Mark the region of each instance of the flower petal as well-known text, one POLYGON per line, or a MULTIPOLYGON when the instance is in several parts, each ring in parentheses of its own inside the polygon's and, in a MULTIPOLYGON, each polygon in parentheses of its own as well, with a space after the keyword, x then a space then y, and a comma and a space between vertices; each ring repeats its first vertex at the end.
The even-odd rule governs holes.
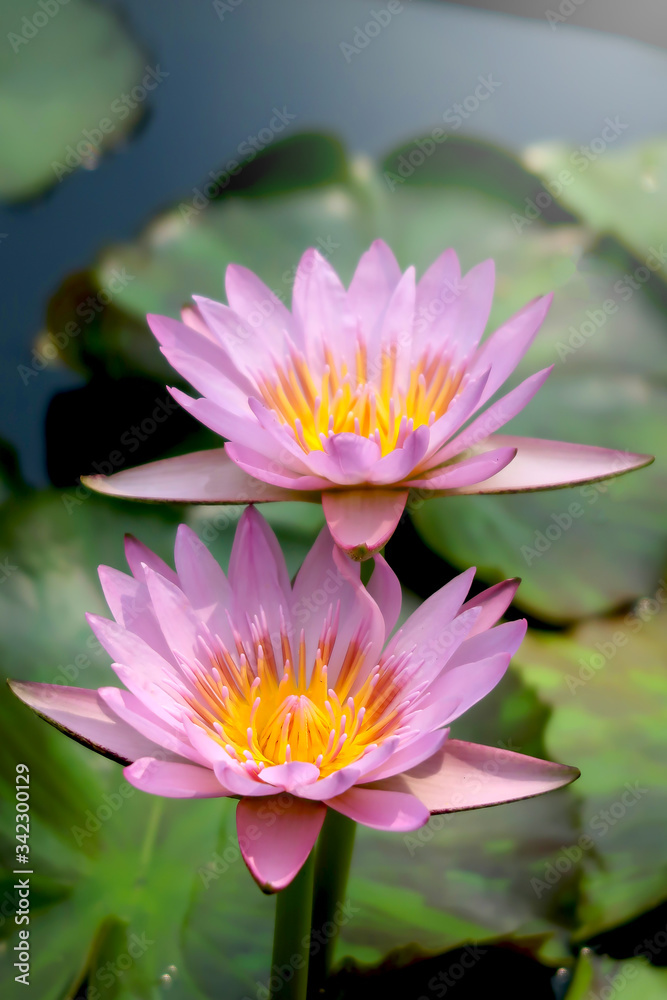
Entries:
POLYGON ((384 619, 385 627, 385 634, 388 638, 399 617, 402 603, 402 592, 399 579, 383 557, 377 553, 374 558, 374 568, 369 582, 365 588, 380 608, 384 619))
POLYGON ((438 459, 444 461, 476 445, 496 432, 524 408, 546 381, 554 366, 553 365, 530 376, 514 389, 498 400, 474 420, 456 437, 445 445, 437 454, 438 459))
POLYGON ((552 301, 553 295, 549 294, 532 301, 511 317, 488 338, 478 352, 469 369, 471 376, 482 372, 490 367, 491 373, 480 404, 490 399, 514 370, 530 346, 540 328, 552 301))
POLYGON ((131 469, 123 470, 110 476, 96 475, 81 477, 81 482, 94 491, 108 495, 133 499, 187 503, 236 504, 283 500, 313 498, 254 479, 237 466, 225 453, 224 449, 213 449, 157 461, 131 469))
POLYGON ((176 572, 147 546, 132 535, 126 533, 124 541, 124 549, 127 562, 133 575, 137 581, 145 583, 144 564, 159 573, 172 583, 178 584, 178 578, 176 572))
POLYGON ((206 397, 193 398, 175 387, 167 386, 168 390, 175 401, 195 419, 223 438, 232 439, 237 444, 252 448, 257 451, 270 457, 275 454, 275 442, 258 423, 252 409, 253 396, 248 397, 247 412, 240 414, 232 411, 218 402, 206 397))
POLYGON ((428 808, 411 793, 380 790, 356 786, 341 794, 327 801, 327 805, 351 819, 375 829, 403 832, 418 829, 428 821, 430 814, 428 808))
POLYGON ((329 436, 324 443, 324 450, 315 450, 308 453, 306 460, 309 468, 317 475, 324 476, 332 483, 338 485, 354 485, 369 481, 371 471, 380 461, 380 447, 375 441, 350 432, 346 432, 329 436))
POLYGON ((361 768, 356 765, 348 765, 309 785, 303 785, 295 790, 295 794, 302 798, 313 800, 327 800, 342 793, 357 783, 361 778, 361 768))
MULTIPOLYGON (((208 316, 200 309, 201 315, 213 337, 201 334, 196 328, 165 316, 148 314, 147 322, 161 346, 161 350, 174 369, 180 373, 195 389, 216 402, 224 403, 238 413, 247 412, 247 395, 254 390, 254 383, 246 379, 234 363, 236 355, 231 358, 222 338, 215 336, 216 332, 208 316)), ((243 327, 239 317, 235 317, 236 325, 243 327)), ((239 337, 234 338, 234 347, 239 341, 239 337)))
POLYGON ((441 311, 442 305, 447 305, 460 289, 460 280, 461 274, 459 261, 456 252, 451 248, 444 251, 428 268, 417 284, 416 308, 417 320, 427 318, 434 313, 434 307, 441 311))
POLYGON ((441 638, 445 629, 458 616, 475 574, 475 567, 471 567, 453 579, 422 603, 408 619, 387 646, 386 655, 394 654, 399 655, 407 650, 430 647, 437 648, 442 645, 441 638))
POLYGON ((342 555, 335 545, 326 525, 320 533, 297 574, 292 593, 291 610, 296 642, 300 642, 302 633, 305 644, 307 671, 311 671, 322 636, 322 632, 331 612, 332 619, 338 622, 335 643, 328 662, 328 683, 334 683, 349 647, 361 641, 362 647, 371 642, 367 658, 372 668, 378 660, 385 637, 385 625, 381 611, 369 591, 361 583, 359 566, 342 555))
POLYGON ((373 782, 409 770, 439 751, 449 736, 449 728, 430 732, 422 733, 405 746, 393 753, 388 761, 380 765, 364 775, 364 782, 373 782))
POLYGON ((374 241, 369 250, 362 254, 347 292, 345 310, 360 321, 362 335, 367 343, 371 340, 383 317, 389 301, 401 278, 401 271, 393 253, 385 242, 379 239, 374 241))
POLYGON ((393 450, 378 460, 367 469, 366 480, 377 485, 390 485, 406 479, 424 458, 429 448, 430 432, 426 425, 422 425, 413 432, 409 434, 402 446, 393 450))
POLYGON ((310 248, 303 254, 297 267, 293 289, 292 310, 297 330, 301 333, 310 364, 322 364, 322 348, 326 342, 336 346, 341 342, 343 331, 343 320, 346 292, 336 272, 317 250, 310 248))
POLYGON ((207 626, 214 635, 218 634, 229 647, 233 639, 225 610, 230 607, 232 598, 231 586, 217 561, 194 531, 185 524, 181 524, 177 531, 175 547, 175 558, 180 584, 195 613, 207 626))
POLYGON ((511 658, 510 653, 499 653, 482 660, 466 663, 450 669, 449 664, 443 669, 432 683, 423 698, 415 703, 415 709, 420 711, 414 720, 414 724, 425 731, 438 729, 451 723, 488 694, 499 682, 505 674, 511 658))
POLYGON ((173 585, 159 574, 146 567, 146 581, 155 614, 167 644, 175 656, 179 654, 190 662, 196 658, 198 649, 198 640, 204 631, 201 623, 180 586, 173 585))
POLYGON ((375 787, 387 791, 406 792, 417 796, 433 814, 472 809, 529 798, 562 787, 577 779, 580 773, 578 768, 542 760, 496 747, 491 747, 449 739, 443 748, 426 761, 409 771, 377 783, 375 787))
POLYGON ((230 264, 227 268, 225 276, 225 288, 229 305, 267 346, 273 347, 279 352, 283 349, 285 334, 292 335, 294 326, 291 313, 277 295, 249 269, 237 264, 230 264))
POLYGON ((367 558, 384 546, 393 533, 404 510, 408 495, 408 490, 350 489, 322 493, 322 504, 325 516, 335 542, 353 559, 360 560, 367 558))
POLYGON ((158 682, 165 677, 174 678, 176 670, 171 650, 163 638, 163 647, 170 659, 168 660, 143 637, 127 629, 118 623, 94 614, 87 614, 86 618, 95 635, 104 648, 114 660, 129 667, 152 680, 158 682))
MULTIPOLYGON (((178 733, 175 725, 158 714, 160 706, 156 704, 154 712, 131 692, 115 687, 106 687, 98 689, 98 696, 111 712, 161 748, 197 764, 206 764, 204 758, 188 743, 178 733)), ((164 758, 165 752, 161 749, 159 756, 164 758)))
POLYGON ((396 348, 400 345, 408 343, 412 340, 415 312, 416 284, 415 269, 412 265, 403 274, 393 291, 380 324, 377 330, 377 338, 373 337, 368 340, 369 356, 368 360, 372 370, 377 370, 382 362, 381 348, 386 347, 396 348))
MULTIPOLYGON (((321 476, 305 475, 294 471, 278 461, 275 457, 271 458, 240 444, 228 442, 225 449, 229 458, 250 476, 257 480, 288 490, 311 491, 319 491, 329 488, 331 484, 327 478, 321 476)), ((310 499, 319 502, 319 497, 306 497, 310 499)), ((300 498, 305 499, 304 493, 300 493, 300 498)))
POLYGON ((418 488, 426 490, 449 490, 481 483, 502 470, 514 460, 516 453, 516 448, 506 447, 478 454, 446 466, 442 469, 432 469, 425 478, 408 480, 407 484, 412 488, 418 488))
POLYGON ((272 786, 266 783, 262 783, 256 776, 241 766, 219 760, 214 762, 213 767, 216 776, 222 785, 233 795, 243 797, 260 797, 265 798, 274 794, 274 790, 272 786))
POLYGON ((489 628, 482 632, 475 629, 477 634, 469 635, 448 661, 447 668, 451 669, 466 664, 472 664, 476 661, 502 653, 506 653, 512 656, 516 653, 526 633, 527 623, 525 619, 519 619, 489 628))
POLYGON ((158 744, 143 735, 111 712, 99 698, 96 690, 39 683, 8 680, 8 684, 15 695, 43 719, 78 742, 104 756, 123 764, 128 764, 140 757, 157 753, 166 754, 158 744))
POLYGON ((469 638, 490 628, 500 619, 511 603, 516 593, 520 582, 520 578, 513 578, 494 585, 462 605, 461 612, 477 607, 482 607, 482 612, 468 635, 469 638))
POLYGON ((282 764, 267 766, 259 772, 260 780, 290 793, 302 785, 311 786, 319 777, 320 772, 318 767, 312 763, 297 761, 293 761, 282 764))
POLYGON ((281 796, 259 802, 242 798, 238 805, 236 816, 238 837, 243 857, 252 876, 263 891, 269 893, 277 892, 289 885, 307 859, 319 835, 326 813, 326 807, 318 802, 310 802, 292 797, 287 807, 281 796))
POLYGON ((233 596, 231 609, 232 619, 242 635, 253 645, 247 620, 253 621, 256 615, 261 623, 264 614, 276 650, 280 651, 281 613, 286 625, 290 626, 291 588, 284 556, 274 533, 262 516, 251 506, 246 509, 240 519, 233 542, 228 574, 233 596))
POLYGON ((107 566, 99 566, 98 572, 103 591, 108 604, 117 623, 143 640, 169 662, 174 662, 155 617, 150 600, 148 588, 134 577, 107 566))
POLYGON ((172 798, 197 798, 220 797, 228 794, 218 781, 212 770, 192 764, 168 762, 147 756, 141 758, 123 770, 124 775, 130 784, 142 791, 156 795, 172 798))
POLYGON ((552 489, 612 478, 647 465, 654 460, 652 456, 632 453, 593 446, 507 435, 492 435, 479 447, 490 450, 499 448, 517 448, 516 456, 506 468, 482 482, 444 491, 453 494, 479 494, 520 492, 552 489))
POLYGON ((426 307, 426 316, 433 316, 419 343, 443 351, 451 352, 452 363, 456 367, 465 362, 481 338, 489 318, 493 298, 495 279, 495 265, 493 260, 487 259, 472 268, 455 283, 443 297, 426 307), (444 308, 438 308, 444 303, 444 308))

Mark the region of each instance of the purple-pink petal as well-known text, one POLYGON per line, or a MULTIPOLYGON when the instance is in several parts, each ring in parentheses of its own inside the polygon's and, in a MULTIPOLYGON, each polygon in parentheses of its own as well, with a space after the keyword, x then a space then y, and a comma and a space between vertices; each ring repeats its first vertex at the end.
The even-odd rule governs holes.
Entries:
POLYGON ((486 481, 491 477, 497 474, 513 461, 517 453, 515 447, 495 448, 497 449, 470 457, 446 466, 441 469, 433 469, 423 478, 416 478, 409 480, 408 485, 412 488, 422 488, 434 490, 450 490, 466 487, 486 481))
POLYGON ((81 477, 81 482, 94 491, 113 496, 134 499, 185 503, 238 504, 296 499, 317 500, 307 494, 281 488, 249 476, 230 459, 221 448, 161 460, 118 472, 110 476, 96 475, 81 477))
POLYGON ((419 828, 427 823, 430 815, 428 808, 416 796, 409 792, 388 790, 356 786, 328 801, 327 805, 351 819, 375 829, 399 832, 411 831, 419 828))
POLYGON ((138 789, 151 794, 172 798, 196 798, 219 797, 227 795, 226 791, 220 784, 210 769, 187 763, 170 762, 146 756, 139 759, 124 769, 124 775, 129 783, 138 789))
POLYGON ((497 747, 491 747, 449 739, 440 751, 408 772, 378 782, 373 786, 381 790, 407 793, 417 796, 432 814, 472 809, 529 798, 567 785, 579 777, 579 770, 574 767, 542 760, 497 747))
POLYGON ((510 318, 488 338, 482 346, 469 369, 472 376, 491 367, 491 373, 482 398, 482 404, 490 399, 512 373, 525 354, 540 328, 551 304, 554 295, 548 294, 529 303, 510 318))
POLYGON ((119 763, 127 764, 143 756, 164 752, 158 744, 140 733, 108 709, 95 690, 34 682, 28 682, 9 680, 9 686, 15 695, 43 719, 78 742, 119 763))
POLYGON ((479 661, 467 662, 454 668, 448 665, 430 685, 427 692, 415 707, 420 710, 416 722, 422 730, 433 730, 448 725, 463 714, 495 688, 506 672, 511 657, 508 653, 502 652, 479 661))
POLYGON ((337 545, 354 559, 365 559, 383 547, 392 535, 404 510, 408 497, 408 490, 386 490, 374 488, 369 490, 355 489, 329 491, 322 493, 322 505, 329 529, 337 545))
POLYGON ((522 410, 546 381, 554 366, 550 366, 525 379, 521 384, 494 403, 468 425, 466 429, 445 445, 438 453, 438 459, 445 461, 475 446, 500 429, 522 410))
POLYGON ((374 557, 374 566, 370 580, 366 586, 368 592, 379 607, 383 615, 385 627, 385 634, 388 638, 399 617, 402 603, 402 592, 399 579, 383 557, 377 553, 374 557))
POLYGON ((236 816, 238 837, 243 857, 254 879, 264 892, 271 893, 279 891, 287 886, 298 873, 310 854, 321 829, 327 811, 323 804, 293 797, 286 803, 282 797, 261 800, 243 799, 238 803, 236 816))
POLYGON ((653 460, 652 456, 632 453, 593 446, 538 439, 517 437, 509 435, 492 435, 479 447, 491 451, 499 448, 516 448, 516 456, 508 466, 483 482, 465 487, 458 487, 447 492, 458 494, 478 494, 520 492, 550 489, 581 484, 611 478, 650 464, 653 460))
POLYGON ((431 757, 442 748, 449 735, 449 729, 441 729, 436 731, 422 733, 398 750, 394 752, 388 760, 380 764, 371 771, 365 772, 364 781, 368 783, 384 779, 411 769, 431 757))
POLYGON ((318 780, 320 772, 318 767, 311 763, 298 761, 291 761, 283 764, 273 765, 264 767, 259 773, 260 780, 284 791, 291 792, 303 785, 311 786, 318 780))
POLYGON ((480 616, 471 630, 468 637, 469 638, 495 625, 510 605, 516 593, 520 582, 519 578, 513 578, 494 585, 468 601, 461 608, 461 612, 477 607, 482 608, 480 616))

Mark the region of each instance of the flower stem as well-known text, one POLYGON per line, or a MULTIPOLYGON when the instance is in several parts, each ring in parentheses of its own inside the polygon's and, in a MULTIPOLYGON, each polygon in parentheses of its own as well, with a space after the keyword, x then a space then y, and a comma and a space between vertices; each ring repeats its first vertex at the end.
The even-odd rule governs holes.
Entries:
POLYGON ((270 994, 282 1000, 307 1000, 309 949, 309 934, 311 923, 314 862, 314 850, 293 881, 284 889, 277 894, 271 975, 279 979, 279 986, 270 994), (291 975, 286 975, 287 969, 291 975))
POLYGON ((329 808, 318 842, 316 853, 312 923, 312 936, 321 946, 313 956, 310 973, 310 992, 314 997, 331 969, 342 915, 336 910, 345 904, 347 882, 353 850, 356 830, 356 822, 329 808))

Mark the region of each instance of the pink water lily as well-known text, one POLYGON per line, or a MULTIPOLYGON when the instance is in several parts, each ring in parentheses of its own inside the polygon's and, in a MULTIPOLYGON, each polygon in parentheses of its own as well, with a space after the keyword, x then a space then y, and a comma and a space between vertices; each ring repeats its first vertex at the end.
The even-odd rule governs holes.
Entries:
POLYGON ((12 681, 13 691, 37 713, 76 740, 125 765, 126 780, 143 791, 167 797, 236 797, 239 842, 250 872, 265 891, 278 891, 290 883, 308 857, 329 808, 376 829, 411 832, 425 824, 432 813, 471 809, 530 797, 566 785, 579 775, 575 768, 448 738, 450 724, 497 685, 524 636, 525 620, 496 624, 512 599, 517 581, 504 581, 466 602, 474 571, 465 571, 426 601, 392 636, 402 606, 399 581, 382 557, 377 555, 368 587, 361 585, 359 565, 344 557, 324 528, 291 586, 278 541, 262 517, 250 506, 238 525, 227 578, 202 541, 185 525, 178 528, 174 570, 136 540, 128 539, 127 556, 132 576, 101 566, 100 580, 115 620, 89 615, 91 627, 114 661, 113 668, 123 685, 94 690, 12 681))
POLYGON ((549 489, 608 478, 649 463, 650 457, 600 448, 495 433, 529 402, 552 370, 539 371, 482 411, 515 369, 537 333, 550 305, 550 294, 531 301, 479 346, 489 317, 494 289, 494 261, 484 261, 462 277, 456 253, 447 249, 417 282, 413 266, 402 273, 390 248, 378 239, 362 257, 347 291, 329 263, 314 248, 305 252, 296 271, 291 312, 249 269, 231 264, 226 273, 227 306, 199 296, 183 312, 183 323, 160 315, 147 317, 169 363, 202 395, 195 400, 174 387, 171 392, 184 408, 228 441, 223 449, 195 453, 106 476, 85 477, 84 481, 99 492, 139 499, 213 503, 231 503, 297 499, 320 501, 336 544, 358 559, 380 549, 392 534, 412 492, 420 497, 549 489))

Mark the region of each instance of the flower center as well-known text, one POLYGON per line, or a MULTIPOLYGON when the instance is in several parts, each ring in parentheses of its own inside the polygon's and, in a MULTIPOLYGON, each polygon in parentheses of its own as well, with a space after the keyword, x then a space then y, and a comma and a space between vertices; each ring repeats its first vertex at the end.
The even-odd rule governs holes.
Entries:
POLYGON ((463 371, 454 372, 447 359, 427 351, 408 368, 397 364, 399 349, 395 346, 385 347, 374 364, 369 365, 366 344, 360 341, 357 345, 354 370, 350 370, 346 362, 336 363, 329 348, 325 348, 325 364, 319 386, 310 371, 303 355, 293 350, 284 364, 276 364, 273 377, 265 376, 258 380, 258 387, 264 402, 277 416, 281 423, 290 427, 304 452, 323 450, 327 436, 347 432, 374 439, 384 455, 401 446, 406 434, 422 425, 430 425, 445 413, 460 386, 463 371))
POLYGON ((217 637, 214 649, 200 640, 204 655, 189 669, 193 690, 185 699, 192 712, 191 720, 200 726, 237 761, 262 767, 294 761, 317 764, 323 777, 355 761, 399 730, 412 698, 401 697, 403 686, 398 675, 406 666, 398 657, 369 667, 365 634, 358 632, 344 652, 335 680, 329 680, 329 665, 336 643, 337 617, 330 608, 310 671, 307 667, 305 635, 302 631, 295 656, 285 626, 281 628, 280 655, 276 655, 263 612, 251 624, 252 643, 244 642, 238 632, 234 631, 235 649, 230 651, 217 637))

